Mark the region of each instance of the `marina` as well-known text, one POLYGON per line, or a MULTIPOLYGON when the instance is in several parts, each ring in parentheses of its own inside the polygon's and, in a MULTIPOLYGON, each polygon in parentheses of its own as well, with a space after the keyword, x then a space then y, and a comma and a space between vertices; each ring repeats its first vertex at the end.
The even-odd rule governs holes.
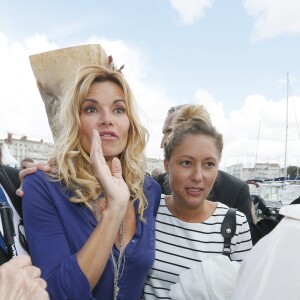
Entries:
POLYGON ((250 190, 250 194, 255 195, 259 195, 267 202, 274 206, 275 203, 278 203, 282 205, 287 205, 289 204, 300 196, 300 180, 296 181, 273 182, 256 183, 257 185, 250 184, 249 186, 250 190))

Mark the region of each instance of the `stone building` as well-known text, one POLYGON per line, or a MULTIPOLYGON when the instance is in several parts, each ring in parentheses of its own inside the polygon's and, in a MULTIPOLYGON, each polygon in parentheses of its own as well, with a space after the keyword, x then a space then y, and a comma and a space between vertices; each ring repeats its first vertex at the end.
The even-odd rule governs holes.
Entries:
POLYGON ((33 159, 35 163, 42 162, 47 162, 49 157, 50 157, 54 147, 53 143, 44 142, 43 139, 38 140, 30 139, 26 136, 18 136, 11 133, 7 133, 7 137, 4 139, 0 139, 0 143, 4 144, 17 162, 17 166, 12 167, 19 167, 21 161, 25 158, 29 158, 33 159))
POLYGON ((146 158, 146 162, 147 166, 146 171, 147 172, 150 174, 151 174, 152 170, 156 168, 160 168, 162 171, 163 173, 164 171, 164 166, 163 161, 162 159, 150 158, 146 158))
POLYGON ((263 180, 275 178, 282 176, 283 176, 283 170, 278 163, 255 163, 254 167, 252 168, 245 168, 244 169, 243 164, 236 164, 229 166, 226 170, 228 173, 239 178, 243 180, 251 180, 249 179, 263 180))
MULTIPOLYGON (((25 158, 29 158, 33 159, 35 163, 42 162, 46 163, 51 156, 54 148, 54 144, 52 143, 44 142, 42 139, 38 140, 30 138, 26 136, 18 136, 8 132, 6 139, 0 139, 0 143, 4 144, 7 149, 8 149, 10 153, 17 162, 17 166, 12 164, 12 167, 19 167, 21 161, 25 158)), ((147 167, 146 170, 150 175, 153 168, 159 168, 164 171, 163 159, 150 158, 146 158, 146 163, 147 167)))

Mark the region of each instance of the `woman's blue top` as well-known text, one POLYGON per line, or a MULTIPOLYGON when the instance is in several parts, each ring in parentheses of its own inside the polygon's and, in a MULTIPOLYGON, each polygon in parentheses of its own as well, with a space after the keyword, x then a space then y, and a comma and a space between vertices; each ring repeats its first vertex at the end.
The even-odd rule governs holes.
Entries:
MULTIPOLYGON (((110 257, 100 279, 92 291, 87 279, 78 264, 76 256, 95 228, 97 222, 91 210, 83 204, 75 204, 69 201, 71 194, 61 183, 50 181, 48 175, 38 170, 37 174, 27 175, 23 184, 24 196, 22 201, 25 230, 31 256, 33 263, 41 269, 43 278, 47 281, 47 289, 51 298, 55 300, 64 299, 80 300, 91 299, 111 300, 113 296, 113 286, 114 270, 111 258, 110 257)), ((154 261, 155 241, 155 219, 160 199, 161 190, 158 184, 151 177, 145 176, 144 192, 148 200, 148 205, 144 215, 146 222, 142 223, 137 215, 136 220, 136 233, 125 249, 125 263, 122 275, 118 282, 119 290, 118 300, 131 300, 140 299, 145 279, 148 272, 154 261)), ((113 245, 114 254, 118 257, 119 253, 118 249, 113 245)), ((137 201, 134 206, 137 212, 137 201)))

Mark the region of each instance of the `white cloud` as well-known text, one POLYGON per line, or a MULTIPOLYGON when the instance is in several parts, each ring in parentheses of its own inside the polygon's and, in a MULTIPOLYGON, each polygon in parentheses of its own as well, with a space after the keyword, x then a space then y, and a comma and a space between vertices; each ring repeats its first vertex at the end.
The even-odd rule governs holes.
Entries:
MULTIPOLYGON (((261 95, 250 95, 245 100, 241 108, 232 112, 226 117, 227 129, 224 133, 225 142, 224 159, 227 165, 238 162, 253 165, 257 156, 257 162, 270 162, 279 163, 283 166, 285 152, 286 120, 286 99, 276 100, 269 100, 261 95)), ((300 146, 300 138, 298 130, 299 120, 293 112, 300 111, 300 97, 293 97, 289 99, 289 103, 293 103, 293 105, 290 104, 288 123, 288 138, 287 151, 289 164, 299 164, 299 156, 297 153, 300 146)))
POLYGON ((191 25, 204 16, 204 11, 212 6, 213 2, 213 0, 183 0, 185 1, 179 0, 170 0, 172 7, 179 13, 181 22, 186 25, 191 25))
MULTIPOLYGON (((246 98, 240 108, 225 115, 223 103, 217 100, 211 92, 199 88, 195 93, 194 99, 186 102, 204 104, 211 115, 213 123, 224 136, 225 144, 222 163, 222 169, 234 163, 241 163, 254 164, 256 155, 259 162, 277 162, 283 166, 285 133, 286 99, 279 99, 273 100, 267 99, 262 95, 251 95, 246 98), (259 126, 260 132, 258 140, 259 126)), ((51 134, 42 100, 39 94, 30 66, 28 56, 34 53, 59 48, 56 44, 50 43, 44 35, 37 35, 26 40, 25 44, 18 42, 10 43, 4 34, 0 34, 0 76, 1 88, 0 133, 2 138, 8 132, 43 139, 51 139, 51 134)), ((142 50, 131 46, 122 41, 110 41, 93 37, 85 43, 100 43, 108 54, 112 54, 115 62, 119 65, 125 64, 124 74, 131 86, 138 104, 141 109, 143 122, 150 132, 150 138, 147 149, 147 157, 163 158, 162 152, 160 148, 161 132, 163 122, 169 107, 180 104, 169 100, 163 87, 151 80, 151 84, 147 83, 147 59, 142 54, 142 50)), ((300 142, 299 125, 300 97, 290 97, 288 148, 288 164, 299 164, 299 152, 300 142)))
POLYGON ((88 43, 98 43, 102 45, 108 55, 112 55, 118 67, 124 64, 126 65, 122 71, 131 87, 138 105, 142 121, 148 130, 150 136, 147 149, 147 155, 154 158, 162 158, 162 151, 160 148, 162 125, 168 109, 175 104, 167 99, 164 89, 157 83, 151 82, 151 85, 145 82, 145 75, 147 67, 145 64, 146 57, 141 54, 142 50, 128 45, 123 40, 111 41, 94 37, 88 40, 88 43))
POLYGON ((51 142, 52 136, 48 124, 43 103, 39 94, 34 77, 31 70, 28 56, 36 49, 38 51, 42 49, 45 51, 51 49, 52 45, 43 43, 43 47, 35 48, 36 40, 40 40, 40 36, 33 37, 29 40, 26 40, 25 45, 19 42, 10 42, 4 34, 0 33, 0 74, 1 90, 0 131, 2 139, 8 131, 20 135, 29 135, 33 137, 40 137, 51 142))
POLYGON ((203 89, 198 89, 195 94, 195 103, 204 105, 209 113, 211 114, 211 118, 214 125, 218 130, 222 131, 226 125, 224 121, 224 112, 223 103, 221 102, 217 102, 212 94, 207 91, 203 89))
POLYGON ((41 52, 50 51, 58 48, 59 46, 55 43, 50 43, 47 38, 44 34, 35 34, 35 35, 26 39, 25 44, 27 49, 30 54, 41 53, 41 52))
MULTIPOLYGON (((49 42, 45 35, 36 35, 27 39, 24 44, 16 42, 10 44, 7 38, 4 34, 0 33, 0 81, 2 84, 1 92, 0 129, 0 138, 5 137, 7 132, 11 132, 17 135, 25 135, 35 138, 40 138, 46 140, 52 140, 52 135, 48 123, 42 99, 37 88, 35 80, 29 62, 28 56, 32 54, 60 48, 57 44, 49 42)), ((168 108, 173 105, 168 101, 162 88, 157 84, 146 85, 143 81, 145 72, 144 59, 141 54, 141 50, 135 48, 128 45, 121 40, 113 41, 93 37, 81 44, 98 43, 104 48, 108 55, 112 55, 117 66, 125 65, 123 72, 131 86, 140 110, 141 115, 143 122, 148 129, 150 134, 150 139, 148 145, 147 154, 152 157, 162 157, 162 152, 159 147, 161 137, 160 133, 163 120, 168 108)))
POLYGON ((254 30, 250 39, 255 42, 264 39, 272 38, 282 34, 295 35, 300 33, 300 20, 299 16, 300 6, 300 1, 296 0, 244 0, 243 4, 246 10, 249 15, 255 17, 254 30))
MULTIPOLYGON (((255 162, 271 162, 278 163, 282 166, 284 165, 286 126, 286 99, 270 100, 261 95, 249 95, 242 104, 241 107, 227 114, 224 111, 223 103, 216 100, 213 94, 203 89, 196 90, 194 99, 191 103, 204 105, 207 109, 211 116, 212 122, 219 132, 223 134, 224 140, 224 144, 223 157, 221 163, 221 168, 224 169, 232 164, 242 163, 246 166, 253 166, 255 162)), ((298 150, 300 146, 299 120, 300 102, 300 97, 289 97, 289 103, 288 126, 288 135, 287 152, 288 164, 293 164, 300 165, 298 150)))

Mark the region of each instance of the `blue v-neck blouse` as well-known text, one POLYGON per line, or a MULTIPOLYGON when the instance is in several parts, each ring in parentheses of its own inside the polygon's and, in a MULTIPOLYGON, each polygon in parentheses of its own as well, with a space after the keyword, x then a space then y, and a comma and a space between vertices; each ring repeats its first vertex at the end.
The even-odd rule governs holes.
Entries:
MULTIPOLYGON (((52 300, 67 299, 77 300, 92 299, 111 300, 113 296, 113 286, 114 270, 111 258, 110 257, 100 279, 92 291, 87 279, 78 264, 76 256, 94 229, 97 223, 93 213, 85 205, 72 203, 68 200, 71 194, 61 183, 50 181, 46 173, 39 171, 26 177, 23 185, 24 195, 22 203, 25 229, 27 239, 33 263, 41 269, 43 278, 47 281, 47 290, 52 300)), ((154 261, 155 241, 155 219, 160 199, 161 190, 158 184, 151 177, 145 176, 144 192, 148 200, 148 206, 145 212, 146 223, 141 222, 137 215, 136 220, 136 232, 125 249, 125 266, 121 265, 122 275, 118 282, 119 290, 118 300, 131 300, 140 299, 145 279, 148 272, 154 261)), ((114 245, 113 251, 117 258, 119 254, 118 250, 114 245)), ((137 201, 134 207, 137 213, 137 201)))

